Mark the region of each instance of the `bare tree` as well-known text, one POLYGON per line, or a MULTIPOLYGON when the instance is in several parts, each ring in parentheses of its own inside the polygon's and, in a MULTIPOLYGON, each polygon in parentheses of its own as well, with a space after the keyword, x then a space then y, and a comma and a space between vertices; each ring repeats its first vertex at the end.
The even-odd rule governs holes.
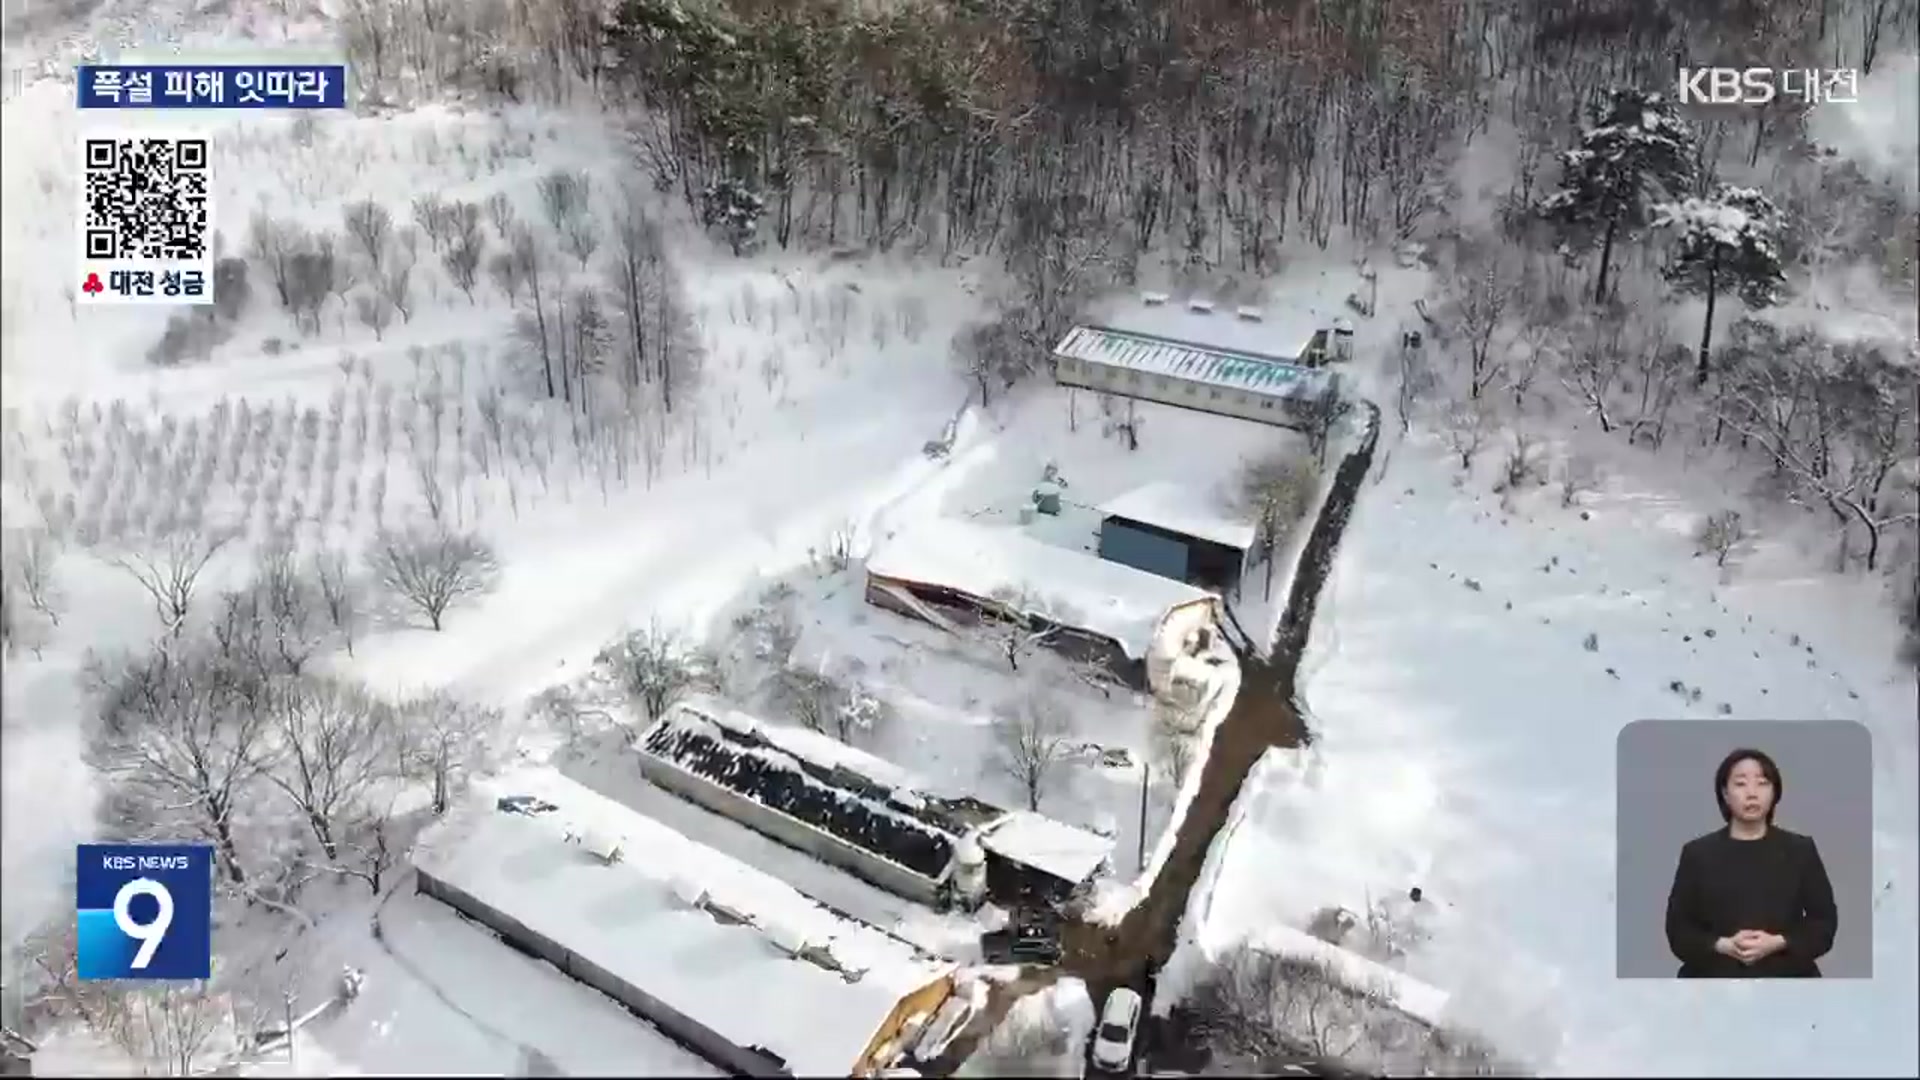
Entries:
POLYGON ((435 631, 442 629, 444 615, 453 604, 488 593, 498 581, 499 567, 491 545, 477 535, 435 527, 416 527, 401 531, 383 533, 371 547, 366 561, 391 596, 421 612, 435 631))
POLYGON ((586 209, 590 194, 590 177, 587 173, 556 169, 542 176, 536 184, 542 211, 550 228, 556 233, 563 232, 567 223, 586 209))
POLYGON ((126 991, 124 1025, 117 1029, 115 1043, 134 1060, 171 1077, 202 1076, 217 1064, 216 1055, 225 1056, 233 1051, 232 1011, 225 995, 215 994, 204 984, 178 984, 147 987, 126 991))
POLYGON ((1576 325, 1564 357, 1559 379, 1562 385, 1594 415, 1603 432, 1611 433, 1615 427, 1612 408, 1621 377, 1648 346, 1646 334, 1631 323, 1633 317, 1624 304, 1609 300, 1609 309, 1594 316, 1583 317, 1576 325))
POLYGON ((1746 529, 1741 514, 1734 510, 1724 510, 1710 515, 1703 521, 1696 534, 1698 553, 1714 555, 1716 566, 1724 567, 1729 557, 1746 538, 1746 529))
POLYGON ((1396 412, 1403 436, 1409 430, 1412 415, 1417 405, 1431 393, 1438 381, 1423 347, 1414 345, 1415 335, 1410 333, 1404 336, 1398 352, 1398 363, 1396 383, 1396 412))
MULTIPOLYGON (((467 214, 463 212, 456 215, 456 229, 442 255, 442 261, 452 281, 472 303, 479 271, 486 253, 486 239, 476 214, 467 214)), ((462 207, 473 207, 472 203, 462 203, 462 207)))
POLYGON ((812 731, 825 733, 831 730, 837 713, 843 702, 847 690, 836 680, 822 669, 790 664, 778 672, 773 679, 772 696, 775 707, 789 714, 803 726, 812 731))
POLYGON ((1475 458, 1485 446, 1490 435, 1491 419, 1486 405, 1470 400, 1456 401, 1447 411, 1442 429, 1442 436, 1447 447, 1456 457, 1463 473, 1471 470, 1475 458))
POLYGON ((1037 690, 996 710, 993 723, 995 760, 1004 773, 1018 785, 1026 799, 1029 810, 1038 811, 1043 797, 1054 788, 1064 772, 1077 762, 1077 750, 1064 706, 1056 699, 1037 690))
POLYGON ((1825 507, 1841 530, 1840 563, 1848 559, 1847 529, 1857 524, 1866 534, 1866 566, 1877 569, 1886 530, 1920 521, 1920 508, 1912 481, 1916 424, 1920 422, 1920 367, 1876 344, 1788 338, 1753 321, 1737 326, 1736 359, 1726 372, 1724 391, 1713 405, 1718 419, 1765 452, 1790 499, 1825 507))
POLYGON ((1334 431, 1342 419, 1352 411, 1352 404, 1341 394, 1337 383, 1329 380, 1319 391, 1296 400, 1292 407, 1295 422, 1304 434, 1318 466, 1324 468, 1326 461, 1326 454, 1334 431))
POLYGON ((344 227, 349 237, 356 242, 376 274, 380 273, 393 233, 393 222, 391 211, 371 198, 348 204, 344 211, 344 227))
POLYGON ((1503 336, 1508 315, 1520 295, 1520 276, 1523 264, 1504 247, 1496 253, 1480 254, 1470 259, 1460 268, 1459 291, 1441 310, 1440 316, 1465 350, 1469 374, 1468 398, 1478 400, 1487 388, 1499 382, 1504 375, 1506 342, 1503 336))
POLYGON ((629 632, 616 644, 603 651, 596 659, 630 703, 639 708, 646 721, 658 720, 677 700, 690 693, 718 689, 718 665, 713 656, 693 646, 683 636, 656 623, 646 628, 629 632))
MULTIPOLYGON (((487 269, 490 278, 510 304, 517 303, 520 291, 524 282, 521 273, 522 262, 510 251, 501 251, 493 254, 487 261, 487 269)), ((510 238, 513 226, 508 225, 510 238)))
POLYGON ((243 587, 221 597, 221 611, 212 626, 212 638, 221 655, 232 662, 249 668, 262 677, 284 674, 299 676, 327 638, 319 586, 303 572, 289 549, 281 545, 263 552, 253 578, 243 587))
POLYGON ((1501 476, 1495 487, 1495 491, 1508 494, 1516 492, 1534 479, 1539 469, 1538 442, 1522 428, 1516 425, 1510 433, 1510 442, 1507 455, 1502 465, 1501 476))
POLYGON ((45 528, 8 529, 5 544, 5 572, 8 584, 18 588, 21 597, 28 607, 44 616, 50 624, 58 626, 58 611, 62 599, 53 576, 53 570, 59 555, 59 550, 52 534, 45 528))
POLYGON ((1580 454, 1575 453, 1568 455, 1562 463, 1559 476, 1562 508, 1571 508, 1576 504, 1580 496, 1595 489, 1600 479, 1600 474, 1597 466, 1592 459, 1580 454))
POLYGON ((376 280, 375 287, 385 303, 400 315, 403 322, 410 322, 413 307, 412 280, 413 263, 407 258, 396 258, 376 280))
POLYGON ((990 598, 993 604, 980 624, 981 633, 1008 661, 1010 671, 1020 671, 1020 662, 1059 636, 1063 626, 1071 623, 1072 613, 1059 610, 1046 598, 1029 589, 1009 586, 997 589, 990 598))
POLYGON ((330 624, 341 637, 349 656, 353 655, 355 637, 363 616, 361 584, 356 578, 345 554, 334 549, 316 553, 313 562, 313 578, 319 590, 320 598, 330 624))
POLYGON ((471 770, 484 761, 499 730, 502 714, 496 709, 484 708, 460 701, 442 691, 399 705, 396 721, 401 736, 399 742, 401 766, 409 774, 431 781, 433 813, 443 814, 471 770))
POLYGON ((294 310, 292 287, 292 261, 295 254, 307 247, 304 232, 297 226, 274 219, 263 208, 253 212, 249 220, 248 241, 248 255, 266 269, 275 288, 280 305, 290 312, 294 310))
POLYGON ((574 256, 584 271, 601 243, 599 225, 589 211, 583 210, 564 223, 563 239, 567 252, 574 256))
POLYGON ((1274 567, 1277 562, 1281 540, 1305 518, 1312 504, 1318 485, 1318 477, 1311 463, 1294 453, 1281 452, 1248 461, 1241 470, 1231 502, 1232 508, 1255 525, 1255 552, 1265 565, 1264 595, 1271 600, 1274 567))
POLYGON ((276 766, 264 775, 299 811, 330 864, 339 858, 341 830, 357 825, 372 809, 371 797, 394 758, 389 708, 369 697, 361 687, 328 678, 307 677, 277 680, 266 697, 268 715, 277 738, 276 766))
POLYGON ((439 253, 455 220, 444 198, 437 194, 429 193, 417 196, 413 200, 411 206, 413 220, 422 235, 427 237, 433 251, 439 253))
POLYGON ((375 288, 355 294, 353 301, 356 318, 375 334, 376 341, 383 339, 384 331, 393 321, 395 308, 383 289, 375 288))
POLYGON ((130 802, 127 820, 118 824, 143 834, 170 835, 184 827, 214 843, 227 877, 237 886, 248 882, 236 834, 236 806, 247 785, 258 776, 265 754, 266 711, 260 707, 263 687, 258 679, 236 669, 191 641, 118 662, 96 663, 89 677, 100 703, 87 744, 87 761, 130 802))
POLYGON ((157 614, 169 634, 178 636, 186 624, 194 592, 207 565, 228 540, 224 535, 213 536, 193 530, 179 530, 158 538, 153 552, 131 552, 114 560, 114 564, 131 574, 150 598, 157 614))

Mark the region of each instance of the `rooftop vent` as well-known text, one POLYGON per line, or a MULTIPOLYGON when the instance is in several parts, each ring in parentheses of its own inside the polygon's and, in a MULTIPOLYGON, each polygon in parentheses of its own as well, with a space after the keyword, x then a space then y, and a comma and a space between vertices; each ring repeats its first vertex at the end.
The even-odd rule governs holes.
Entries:
POLYGON ((1243 321, 1259 323, 1263 320, 1263 314, 1260 308, 1248 306, 1237 307, 1236 314, 1237 318, 1243 321))
POLYGON ((1159 292, 1144 292, 1141 297, 1144 304, 1148 306, 1161 306, 1167 303, 1170 297, 1167 294, 1159 292))
POLYGON ((1193 299, 1188 302, 1188 311, 1199 314, 1209 314, 1213 312, 1215 305, 1211 300, 1193 299))
POLYGON ((586 826, 568 826, 565 835, 566 842, 578 846, 604 864, 611 864, 619 861, 622 856, 622 847, 620 838, 586 826))

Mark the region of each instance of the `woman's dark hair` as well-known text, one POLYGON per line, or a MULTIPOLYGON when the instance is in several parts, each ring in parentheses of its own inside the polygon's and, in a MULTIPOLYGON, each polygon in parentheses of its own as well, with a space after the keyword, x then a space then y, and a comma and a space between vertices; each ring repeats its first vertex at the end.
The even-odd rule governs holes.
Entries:
POLYGON ((1760 750, 1749 748, 1741 748, 1733 751, 1724 758, 1714 773, 1714 795, 1724 822, 1730 822, 1732 814, 1726 800, 1725 789, 1732 771, 1741 761, 1752 760, 1757 764, 1773 790, 1773 799, 1766 817, 1767 824, 1771 825, 1784 791, 1784 784, 1780 770, 1772 758, 1760 750))

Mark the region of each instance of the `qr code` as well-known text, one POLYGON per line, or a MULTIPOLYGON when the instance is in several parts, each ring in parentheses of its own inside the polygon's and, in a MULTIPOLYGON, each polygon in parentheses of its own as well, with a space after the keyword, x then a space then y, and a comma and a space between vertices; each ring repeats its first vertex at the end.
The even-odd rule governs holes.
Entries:
POLYGON ((125 137, 89 137, 84 140, 84 256, 89 260, 202 261, 208 258, 209 230, 208 193, 208 144, 205 138, 133 136, 125 137))

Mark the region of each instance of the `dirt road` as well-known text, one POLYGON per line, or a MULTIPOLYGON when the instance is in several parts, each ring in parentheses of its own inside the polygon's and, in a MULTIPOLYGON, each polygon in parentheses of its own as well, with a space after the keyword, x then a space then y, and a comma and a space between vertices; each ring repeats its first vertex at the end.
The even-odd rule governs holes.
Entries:
POLYGON ((1268 748, 1302 746, 1310 737, 1297 704, 1295 677, 1321 593, 1356 499, 1371 466, 1379 434, 1380 411, 1370 403, 1363 403, 1365 429, 1357 446, 1339 464, 1322 511, 1305 543, 1269 658, 1236 648, 1243 670, 1241 688, 1227 716, 1222 719, 1204 764, 1199 788, 1179 828, 1171 854, 1147 894, 1117 927, 1070 921, 1063 930, 1064 955, 1059 972, 1084 979, 1097 1007, 1115 987, 1130 986, 1152 1001, 1154 975, 1173 954, 1182 917, 1213 840, 1226 823, 1232 805, 1253 766, 1268 748))

